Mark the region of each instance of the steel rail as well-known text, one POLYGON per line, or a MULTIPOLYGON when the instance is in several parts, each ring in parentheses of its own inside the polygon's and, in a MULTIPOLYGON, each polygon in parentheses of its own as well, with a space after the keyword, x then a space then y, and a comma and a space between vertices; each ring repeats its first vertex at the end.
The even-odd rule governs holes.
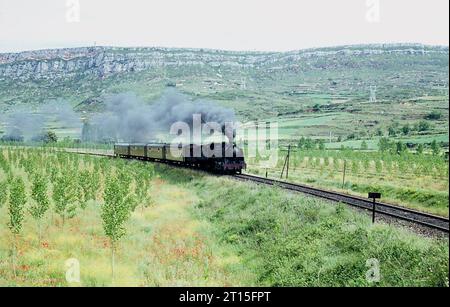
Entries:
MULTIPOLYGON (((286 189, 307 194, 318 197, 337 202, 339 202, 363 209, 373 211, 373 204, 372 200, 337 192, 312 187, 300 184, 296 184, 247 174, 239 174, 232 176, 238 179, 260 183, 275 186, 286 189)), ((447 218, 399 206, 380 202, 377 202, 375 212, 384 215, 394 218, 417 224, 449 233, 449 219, 447 218)))

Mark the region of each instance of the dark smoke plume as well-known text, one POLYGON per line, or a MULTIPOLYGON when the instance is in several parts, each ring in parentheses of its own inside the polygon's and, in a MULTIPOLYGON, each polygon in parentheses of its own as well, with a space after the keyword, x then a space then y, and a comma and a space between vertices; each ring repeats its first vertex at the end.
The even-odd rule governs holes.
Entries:
POLYGON ((152 104, 146 104, 133 94, 120 94, 108 97, 106 100, 106 112, 97 115, 84 125, 82 135, 82 141, 99 141, 148 142, 156 139, 159 134, 168 135, 171 125, 176 122, 184 122, 188 124, 192 130, 194 114, 200 114, 203 123, 208 122, 218 122, 223 128, 226 122, 235 122, 235 115, 233 110, 218 106, 211 102, 203 100, 194 101, 187 96, 180 93, 174 89, 168 89, 163 93, 162 97, 152 104))
MULTIPOLYGON (((81 139, 86 142, 146 142, 155 141, 161 136, 167 137, 173 122, 185 122, 193 131, 193 114, 200 114, 202 123, 211 122, 218 123, 222 128, 222 132, 231 140, 233 136, 233 131, 225 131, 225 123, 235 122, 235 115, 233 110, 218 106, 210 101, 202 100, 194 100, 187 96, 180 93, 174 89, 167 89, 159 99, 151 104, 147 104, 131 93, 118 94, 105 97, 106 112, 95 115, 84 123, 81 135, 81 139)), ((75 112, 70 104, 62 100, 54 100, 34 109, 20 108, 13 113, 5 116, 5 132, 2 139, 7 141, 40 140, 45 134, 45 130, 52 127, 80 129, 82 125, 79 114, 75 112)))

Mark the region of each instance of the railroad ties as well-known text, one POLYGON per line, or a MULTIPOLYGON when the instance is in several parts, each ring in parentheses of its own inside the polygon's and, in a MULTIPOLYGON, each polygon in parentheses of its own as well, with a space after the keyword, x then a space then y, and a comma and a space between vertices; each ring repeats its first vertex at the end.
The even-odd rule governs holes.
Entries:
MULTIPOLYGON (((284 189, 303 193, 333 201, 347 204, 359 208, 371 211, 373 210, 373 204, 372 200, 346 194, 325 190, 299 184, 295 184, 287 182, 271 179, 245 174, 238 175, 234 175, 234 177, 242 180, 265 184, 279 187, 284 189)), ((391 217, 392 218, 409 222, 448 233, 449 233, 449 220, 450 219, 422 212, 391 204, 377 202, 375 213, 391 217)))

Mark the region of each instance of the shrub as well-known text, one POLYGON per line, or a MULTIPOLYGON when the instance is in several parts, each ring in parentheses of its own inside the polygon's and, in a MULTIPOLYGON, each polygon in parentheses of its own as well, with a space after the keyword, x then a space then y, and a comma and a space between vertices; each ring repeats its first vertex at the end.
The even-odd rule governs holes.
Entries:
POLYGON ((431 128, 431 124, 429 122, 425 121, 421 121, 417 124, 416 125, 416 130, 420 132, 424 132, 430 130, 431 128))
POLYGON ((442 113, 438 111, 435 110, 431 112, 424 117, 425 119, 432 120, 437 120, 441 119, 442 115, 442 113))

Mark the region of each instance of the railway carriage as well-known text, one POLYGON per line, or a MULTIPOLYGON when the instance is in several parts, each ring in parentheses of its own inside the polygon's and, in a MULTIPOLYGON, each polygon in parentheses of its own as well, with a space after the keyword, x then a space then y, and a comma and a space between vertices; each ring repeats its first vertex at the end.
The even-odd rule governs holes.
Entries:
POLYGON ((130 152, 129 150, 130 148, 128 144, 115 144, 114 147, 114 152, 115 156, 120 157, 128 157, 130 156, 130 152))
POLYGON ((246 168, 246 164, 244 160, 242 150, 234 144, 220 143, 215 143, 207 145, 198 145, 192 144, 179 147, 179 153, 172 152, 169 144, 114 144, 114 154, 116 157, 155 161, 167 163, 183 165, 220 173, 240 173, 246 168), (216 157, 216 153, 220 153, 216 157), (206 152, 210 154, 205 155, 206 152))
POLYGON ((165 150, 165 159, 168 161, 176 162, 185 163, 186 161, 183 149, 182 147, 179 148, 180 152, 178 153, 173 153, 169 144, 165 144, 164 146, 165 150))
POLYGON ((164 160, 166 155, 165 152, 166 149, 165 148, 163 144, 148 144, 146 145, 147 149, 146 157, 147 159, 160 160, 164 160))
POLYGON ((129 147, 129 152, 131 157, 139 159, 144 159, 147 155, 147 148, 146 144, 130 144, 129 147))

